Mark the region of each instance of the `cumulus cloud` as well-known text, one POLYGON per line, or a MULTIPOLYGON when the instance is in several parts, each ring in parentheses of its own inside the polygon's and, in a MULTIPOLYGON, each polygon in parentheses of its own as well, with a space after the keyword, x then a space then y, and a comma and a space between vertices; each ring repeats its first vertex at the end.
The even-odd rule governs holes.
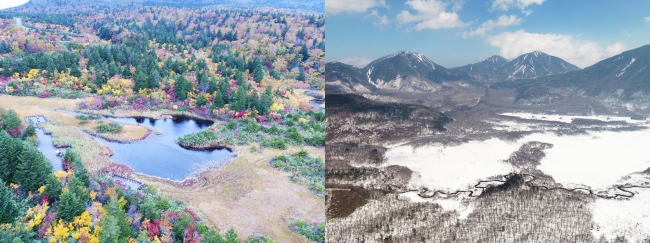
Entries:
POLYGON ((628 49, 623 43, 619 42, 603 47, 599 44, 592 41, 574 39, 572 35, 527 33, 523 30, 519 30, 515 32, 505 32, 495 35, 487 36, 486 41, 491 45, 500 49, 500 55, 506 58, 511 59, 523 54, 538 50, 563 59, 579 67, 584 68, 604 59, 620 53, 628 49))
POLYGON ((364 57, 348 57, 341 60, 340 61, 341 63, 345 63, 351 65, 361 68, 365 67, 368 64, 372 61, 374 61, 372 59, 364 57))
POLYGON ((491 10, 496 10, 507 11, 511 8, 517 8, 519 9, 527 15, 533 12, 529 10, 528 11, 527 7, 533 4, 537 4, 540 5, 546 0, 494 0, 493 4, 492 5, 491 10))
POLYGON ((383 15, 379 14, 377 10, 373 10, 370 14, 365 17, 366 18, 370 18, 374 19, 373 24, 376 26, 384 26, 389 24, 390 22, 387 16, 388 15, 383 15))
POLYGON ((646 17, 644 19, 645 22, 650 22, 650 16, 646 17))
POLYGON ((466 38, 477 36, 485 36, 487 32, 491 30, 496 27, 502 27, 514 25, 519 25, 522 19, 514 15, 507 16, 505 15, 501 15, 495 20, 489 20, 480 25, 477 29, 470 31, 463 32, 463 37, 466 38))
POLYGON ((369 9, 375 7, 387 7, 385 0, 357 0, 353 1, 343 0, 326 0, 325 3, 326 13, 334 15, 345 12, 350 13, 355 13, 353 12, 361 13, 365 12, 369 9))
MULTIPOLYGON (((447 12, 446 9, 448 4, 438 0, 409 0, 405 3, 411 9, 415 11, 415 14, 407 10, 402 10, 397 16, 397 21, 402 24, 414 22, 418 23, 414 26, 416 30, 450 28, 462 27, 466 25, 459 19, 459 15, 455 12, 447 12)), ((458 2, 452 6, 452 8, 459 11, 458 2)))

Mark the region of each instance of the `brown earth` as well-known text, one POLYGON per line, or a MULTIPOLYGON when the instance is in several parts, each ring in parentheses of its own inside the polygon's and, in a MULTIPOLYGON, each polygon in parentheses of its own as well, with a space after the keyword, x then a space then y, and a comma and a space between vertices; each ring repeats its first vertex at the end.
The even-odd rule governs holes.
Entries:
MULTIPOLYGON (((306 186, 294 183, 289 180, 290 173, 280 171, 271 167, 270 160, 273 156, 290 153, 295 153, 302 148, 292 147, 285 151, 273 149, 265 149, 261 151, 251 152, 250 146, 244 148, 240 147, 236 148, 237 157, 218 170, 207 171, 201 174, 200 182, 190 187, 185 187, 171 181, 140 175, 133 175, 138 179, 159 189, 162 193, 187 202, 191 206, 203 213, 211 225, 215 226, 223 232, 233 226, 241 239, 245 239, 250 236, 264 235, 278 242, 308 242, 305 237, 291 232, 287 226, 294 220, 301 219, 310 222, 325 222, 325 207, 324 198, 313 195, 306 186)), ((324 148, 304 147, 313 156, 324 157, 324 148)))

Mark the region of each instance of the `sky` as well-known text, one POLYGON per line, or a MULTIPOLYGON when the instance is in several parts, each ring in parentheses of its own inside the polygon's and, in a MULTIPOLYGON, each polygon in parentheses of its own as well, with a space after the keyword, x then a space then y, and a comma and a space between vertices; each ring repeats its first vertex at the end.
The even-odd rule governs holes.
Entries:
POLYGON ((18 6, 23 4, 29 1, 30 0, 0 0, 0 9, 3 9, 18 6))
POLYGON ((361 67, 380 57, 404 50, 421 53, 427 56, 436 63, 448 68, 456 67, 478 62, 497 54, 509 59, 537 50, 563 59, 581 68, 590 66, 601 60, 650 43, 650 1, 569 0, 325 0, 327 41, 326 58, 328 62, 337 61, 361 67))

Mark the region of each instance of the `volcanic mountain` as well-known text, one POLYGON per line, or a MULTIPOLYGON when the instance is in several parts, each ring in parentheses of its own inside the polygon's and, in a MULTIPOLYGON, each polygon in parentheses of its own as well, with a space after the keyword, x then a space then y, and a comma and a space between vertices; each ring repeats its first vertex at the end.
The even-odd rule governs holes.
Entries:
MULTIPOLYGON (((580 94, 592 97, 612 98, 622 100, 632 100, 650 97, 650 59, 650 45, 646 45, 641 47, 621 53, 601 61, 593 65, 581 70, 560 75, 555 75, 523 82, 515 87, 521 90, 539 87, 566 88, 570 88, 580 94)), ((498 85, 508 84, 502 83, 498 85)))
POLYGON ((498 55, 493 56, 481 62, 451 69, 452 70, 465 72, 477 82, 481 83, 490 84, 502 81, 512 81, 520 79, 533 79, 550 75, 566 73, 571 71, 580 70, 579 68, 557 57, 549 55, 539 51, 524 54, 510 61, 498 55))
POLYGON ((368 93, 379 89, 404 91, 411 92, 432 92, 441 88, 443 83, 447 81, 458 81, 471 79, 463 72, 452 71, 435 63, 425 56, 421 54, 407 51, 402 51, 378 59, 373 61, 361 69, 348 65, 337 62, 326 63, 326 88, 327 92, 351 92, 368 93))

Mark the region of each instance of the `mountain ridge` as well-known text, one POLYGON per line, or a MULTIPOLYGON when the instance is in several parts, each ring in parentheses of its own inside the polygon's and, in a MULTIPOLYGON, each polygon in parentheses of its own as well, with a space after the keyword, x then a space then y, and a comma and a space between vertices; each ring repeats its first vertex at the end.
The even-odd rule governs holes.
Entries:
POLYGON ((532 52, 523 54, 514 59, 509 61, 499 55, 495 55, 480 62, 466 65, 461 67, 451 68, 451 70, 462 71, 468 73, 470 77, 474 78, 476 82, 490 84, 503 81, 512 81, 522 79, 532 79, 551 75, 564 73, 572 71, 580 70, 580 68, 557 57, 549 55, 540 51, 536 50, 532 52))
POLYGON ((508 81, 496 83, 491 87, 498 88, 515 88, 520 92, 535 93, 534 98, 552 93, 551 89, 564 88, 572 89, 577 93, 589 97, 599 97, 605 99, 609 99, 626 101, 635 100, 650 100, 650 58, 650 45, 645 45, 602 60, 592 65, 581 70, 534 79, 521 80, 517 82, 508 81))
POLYGON ((367 93, 382 89, 412 92, 432 92, 442 88, 443 82, 450 81, 460 81, 468 78, 465 73, 453 71, 437 64, 423 54, 407 51, 402 51, 384 56, 374 60, 362 68, 358 68, 350 65, 339 62, 332 62, 326 63, 326 90, 331 87, 332 92, 339 92, 343 91, 354 92, 367 93), (365 78, 361 78, 360 72, 365 78))

